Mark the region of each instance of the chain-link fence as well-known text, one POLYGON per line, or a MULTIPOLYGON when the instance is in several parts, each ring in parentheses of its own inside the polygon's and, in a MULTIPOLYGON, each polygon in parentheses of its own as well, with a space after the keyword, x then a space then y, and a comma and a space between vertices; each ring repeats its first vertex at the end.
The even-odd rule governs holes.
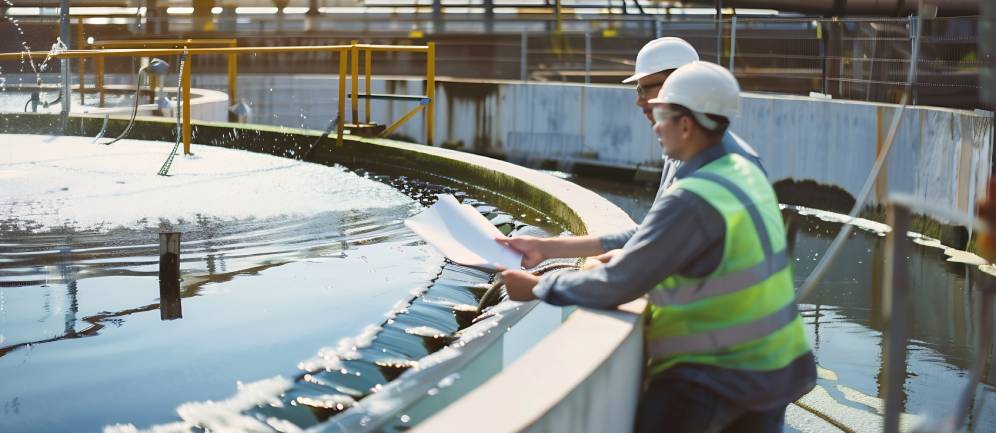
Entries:
MULTIPOLYGON (((826 18, 738 16, 717 20, 707 15, 576 15, 524 17, 516 15, 487 17, 480 14, 446 14, 441 17, 418 13, 388 17, 382 14, 327 15, 316 18, 319 30, 292 32, 265 29, 273 16, 246 15, 231 32, 205 34, 185 32, 159 33, 155 37, 237 37, 241 46, 306 45, 342 44, 355 40, 370 43, 403 44, 436 41, 438 75, 474 79, 488 78, 605 83, 618 83, 632 72, 637 51, 648 41, 659 36, 676 36, 688 40, 705 59, 731 67, 745 90, 806 95, 813 91, 839 99, 897 102, 906 82, 915 47, 920 47, 912 80, 912 103, 963 108, 992 108, 980 101, 980 72, 988 59, 978 51, 980 17, 909 18, 826 18)), ((241 73, 269 73, 281 71, 288 64, 298 64, 302 73, 333 73, 337 59, 330 53, 290 53, 277 56, 244 56, 239 59, 241 73)), ((389 75, 414 75, 424 67, 422 59, 403 54, 374 56, 373 69, 389 75)), ((88 21, 84 34, 116 39, 149 37, 143 30, 127 31, 119 23, 96 25, 88 21)), ((41 47, 54 41, 53 32, 40 29, 0 42, 9 52, 22 49, 13 40, 41 47)), ((198 59, 197 69, 224 72, 225 58, 198 59)), ((19 64, 1 64, 4 73, 32 72, 19 64)), ((108 72, 130 72, 133 67, 108 61, 108 72)), ((51 27, 55 22, 35 23, 51 27)))

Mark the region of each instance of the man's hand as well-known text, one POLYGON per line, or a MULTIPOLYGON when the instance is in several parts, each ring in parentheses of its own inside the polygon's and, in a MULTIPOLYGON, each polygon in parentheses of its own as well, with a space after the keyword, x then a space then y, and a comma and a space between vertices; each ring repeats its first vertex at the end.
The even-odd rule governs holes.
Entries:
POLYGON ((495 241, 518 252, 523 255, 521 265, 525 268, 533 268, 547 258, 543 251, 543 239, 531 236, 521 236, 517 237, 496 237, 495 241))
POLYGON ((505 282, 506 289, 510 299, 516 301, 529 301, 537 299, 532 290, 539 281, 539 277, 527 272, 519 270, 504 270, 501 274, 502 278, 505 282))
POLYGON ((582 270, 592 270, 597 268, 607 263, 613 259, 613 258, 622 254, 622 249, 615 249, 600 255, 594 256, 587 259, 582 266, 582 270))

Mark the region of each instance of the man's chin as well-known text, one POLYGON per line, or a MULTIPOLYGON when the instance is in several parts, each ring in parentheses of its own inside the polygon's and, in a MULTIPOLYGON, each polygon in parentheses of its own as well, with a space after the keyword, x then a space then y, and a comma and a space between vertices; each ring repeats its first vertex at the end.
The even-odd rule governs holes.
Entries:
POLYGON ((652 111, 646 110, 644 112, 645 118, 649 121, 652 126, 655 122, 653 118, 652 111))

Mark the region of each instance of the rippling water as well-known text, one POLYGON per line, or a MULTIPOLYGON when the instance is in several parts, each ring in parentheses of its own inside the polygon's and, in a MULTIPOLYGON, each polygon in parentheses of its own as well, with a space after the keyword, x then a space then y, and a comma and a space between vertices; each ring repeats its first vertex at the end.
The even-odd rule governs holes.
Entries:
MULTIPOLYGON (((134 142, 108 148, 81 139, 16 136, 18 142, 34 139, 37 155, 0 145, 0 407, 0 431, 96 432, 111 424, 126 423, 142 428, 176 421, 177 409, 192 401, 222 400, 233 395, 237 382, 252 382, 278 375, 297 378, 287 401, 313 413, 304 423, 321 422, 369 393, 448 341, 471 317, 459 312, 475 305, 490 275, 476 271, 444 268, 443 258, 404 227, 402 221, 433 201, 433 192, 455 191, 410 180, 221 149, 194 147, 198 157, 177 160, 173 177, 162 179, 147 169, 169 150, 169 143, 134 142), (181 231, 181 317, 167 318, 160 313, 158 274, 158 232, 181 231), (328 351, 365 337, 373 341, 360 358, 343 360, 343 371, 326 369, 328 351), (433 289, 413 302, 413 294, 433 289), (384 323, 385 312, 397 317, 384 323)), ((518 219, 456 191, 505 231, 525 227, 518 219)))

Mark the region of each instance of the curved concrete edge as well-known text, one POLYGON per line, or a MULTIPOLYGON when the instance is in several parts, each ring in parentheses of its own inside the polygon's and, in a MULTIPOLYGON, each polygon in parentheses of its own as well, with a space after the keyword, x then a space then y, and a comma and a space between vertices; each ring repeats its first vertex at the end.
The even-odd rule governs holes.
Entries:
POLYGON ((643 339, 641 314, 646 306, 645 300, 640 299, 621 306, 618 311, 603 311, 580 309, 572 314, 565 323, 515 363, 477 389, 413 429, 414 433, 461 431, 472 430, 479 433, 520 432, 632 432, 643 369, 643 339))
MULTIPOLYGON (((641 298, 612 311, 580 309, 571 314, 565 323, 510 366, 480 387, 415 428, 415 432, 446 431, 516 432, 521 431, 623 432, 632 430, 643 366, 642 315, 647 303, 641 298)), ((566 181, 506 162, 458 151, 381 139, 348 138, 342 147, 334 146, 334 138, 318 139, 315 151, 310 153, 312 143, 301 143, 320 136, 321 132, 279 127, 216 122, 195 122, 195 146, 206 144, 297 158, 311 153, 310 162, 328 163, 361 161, 426 174, 446 172, 445 179, 489 192, 556 217, 574 232, 598 235, 631 228, 635 223, 623 211, 591 191, 566 181)), ((34 133, 59 131, 63 134, 88 135, 82 132, 99 130, 99 119, 86 117, 71 120, 66 130, 59 129, 59 116, 43 114, 0 115, 0 131, 34 133)), ((174 125, 169 119, 144 118, 130 138, 152 140, 174 140, 174 125)), ((109 129, 124 129, 126 120, 114 120, 109 129)))

